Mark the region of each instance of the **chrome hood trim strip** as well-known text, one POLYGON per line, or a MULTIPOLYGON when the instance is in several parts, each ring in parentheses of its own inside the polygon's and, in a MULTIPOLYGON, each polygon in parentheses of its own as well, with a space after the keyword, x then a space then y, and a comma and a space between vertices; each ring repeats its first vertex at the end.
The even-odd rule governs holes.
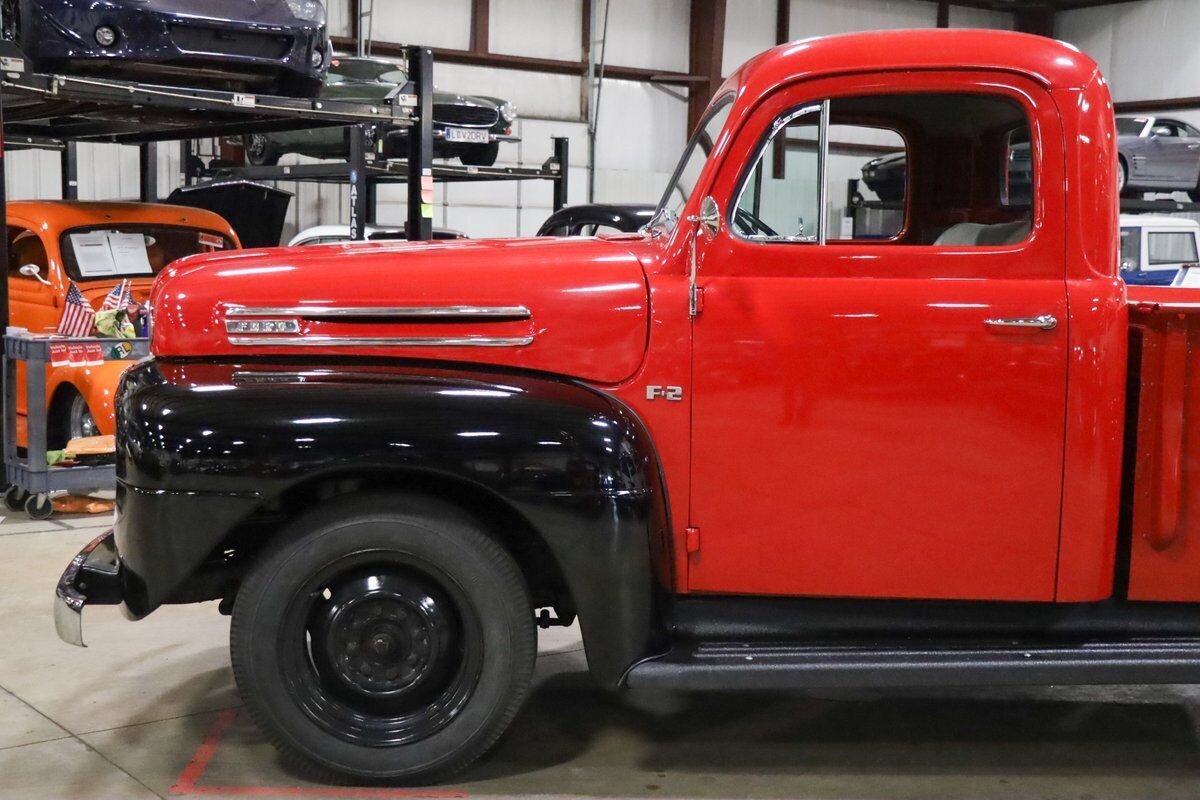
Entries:
POLYGON ((319 336, 276 336, 242 337, 229 336, 230 344, 239 346, 280 347, 523 347, 532 344, 534 336, 514 337, 489 337, 471 336, 449 337, 341 337, 319 336))
POLYGON ((305 318, 370 317, 402 319, 406 320, 433 319, 441 320, 459 318, 466 319, 499 318, 510 320, 522 320, 531 318, 531 311, 525 306, 454 306, 351 307, 341 306, 250 307, 230 306, 225 309, 226 318, 277 316, 297 316, 305 318))

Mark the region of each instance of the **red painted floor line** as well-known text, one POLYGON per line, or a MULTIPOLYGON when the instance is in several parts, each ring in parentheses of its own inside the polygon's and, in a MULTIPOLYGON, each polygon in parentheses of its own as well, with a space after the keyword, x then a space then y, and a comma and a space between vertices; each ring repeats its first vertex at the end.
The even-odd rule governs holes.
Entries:
POLYGON ((326 797, 369 798, 466 798, 468 793, 458 790, 378 788, 318 787, 204 786, 197 785, 212 760, 221 741, 238 716, 238 710, 234 709, 221 712, 193 756, 169 791, 174 795, 223 795, 235 797, 300 797, 311 796, 326 797))

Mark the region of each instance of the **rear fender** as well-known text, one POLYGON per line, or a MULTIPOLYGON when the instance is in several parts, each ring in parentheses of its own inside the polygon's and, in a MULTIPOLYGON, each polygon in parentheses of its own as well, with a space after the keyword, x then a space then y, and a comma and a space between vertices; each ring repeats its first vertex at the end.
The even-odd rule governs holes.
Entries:
POLYGON ((348 474, 385 476, 392 487, 419 488, 441 481, 496 499, 527 523, 554 558, 579 617, 590 667, 602 684, 615 686, 626 668, 649 652, 653 639, 651 540, 666 531, 666 510, 658 463, 645 428, 629 410, 607 396, 575 382, 525 374, 353 364, 241 366, 160 361, 141 364, 129 371, 118 400, 119 516, 115 533, 127 579, 126 605, 138 616, 173 598, 172 594, 235 535, 269 536, 275 529, 248 525, 266 509, 277 509, 307 484, 348 474))

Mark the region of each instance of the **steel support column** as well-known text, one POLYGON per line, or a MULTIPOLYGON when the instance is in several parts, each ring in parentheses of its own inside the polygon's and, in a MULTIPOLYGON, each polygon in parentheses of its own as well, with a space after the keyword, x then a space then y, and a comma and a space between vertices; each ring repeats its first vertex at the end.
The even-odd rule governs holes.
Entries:
POLYGON ((692 0, 691 9, 689 47, 689 72, 702 78, 688 89, 688 132, 695 130, 710 100, 722 83, 722 68, 726 5, 726 0, 692 0))
POLYGON ((433 59, 431 50, 423 47, 409 47, 407 56, 410 80, 414 83, 416 94, 416 106, 414 110, 414 122, 408 135, 407 236, 408 240, 428 240, 432 238, 433 192, 432 151, 432 79, 433 59))
POLYGON ((139 197, 142 202, 151 203, 158 201, 158 176, 157 145, 153 142, 139 144, 139 197))
POLYGON ((568 200, 569 178, 569 137, 553 137, 553 156, 558 165, 559 173, 553 184, 553 207, 555 211, 559 210, 567 204, 568 200))
POLYGON ((490 0, 472 0, 470 31, 470 48, 472 52, 484 54, 490 52, 490 0))
POLYGON ((349 179, 350 189, 350 238, 354 241, 361 241, 365 239, 365 229, 368 219, 369 180, 367 174, 367 130, 365 125, 355 125, 348 129, 350 141, 349 163, 350 169, 349 179))
POLYGON ((77 143, 73 141, 66 141, 60 155, 60 167, 61 199, 66 200, 78 200, 78 166, 77 143))

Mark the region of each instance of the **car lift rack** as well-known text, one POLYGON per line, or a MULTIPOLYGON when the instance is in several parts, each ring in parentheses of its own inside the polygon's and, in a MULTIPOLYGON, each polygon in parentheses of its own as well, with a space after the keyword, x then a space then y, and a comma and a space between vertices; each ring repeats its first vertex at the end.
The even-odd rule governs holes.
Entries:
MULTIPOLYGON (((62 151, 64 199, 76 197, 75 141, 141 144, 142 196, 150 200, 157 189, 154 142, 187 140, 211 136, 349 125, 361 151, 367 125, 410 126, 408 159, 404 163, 408 193, 408 229, 413 240, 432 238, 432 52, 426 47, 407 48, 412 92, 399 91, 377 103, 317 98, 300 98, 142 83, 134 81, 35 72, 15 43, 0 40, 0 214, 4 214, 6 195, 3 177, 5 150, 48 146, 62 151)), ((15 418, 14 361, 31 354, 15 350, 39 349, 33 360, 41 360, 39 339, 6 343, 3 443, 5 454, 17 458, 16 429, 6 418, 15 418)), ((49 491, 94 483, 76 468, 60 487, 57 468, 42 472, 39 464, 35 469, 6 466, 6 482, 23 491, 43 495, 49 491)), ((8 279, 0 280, 0 334, 8 328, 8 279)), ((354 206, 360 212, 352 222, 360 239, 365 210, 365 196, 354 206)), ((0 235, 0 264, 8 264, 7 237, 0 235)), ((45 426, 44 413, 41 420, 28 418, 29 426, 45 426)), ((145 341, 131 340, 138 352, 145 349, 145 341)))
MULTIPOLYGON (((268 166, 221 166, 187 169, 185 183, 192 186, 194 181, 242 179, 256 182, 267 181, 309 182, 351 185, 352 239, 362 238, 361 231, 355 231, 355 221, 361 219, 366 224, 377 223, 377 185, 410 182, 409 160, 405 159, 386 160, 374 157, 367 143, 373 140, 365 125, 351 130, 350 161, 268 166)), ((540 167, 475 166, 447 163, 434 163, 430 172, 435 183, 546 180, 553 182, 553 209, 557 211, 566 205, 568 188, 569 138, 553 137, 553 155, 540 167)), ((194 162, 190 155, 190 142, 183 142, 185 150, 182 161, 185 165, 194 162)))

